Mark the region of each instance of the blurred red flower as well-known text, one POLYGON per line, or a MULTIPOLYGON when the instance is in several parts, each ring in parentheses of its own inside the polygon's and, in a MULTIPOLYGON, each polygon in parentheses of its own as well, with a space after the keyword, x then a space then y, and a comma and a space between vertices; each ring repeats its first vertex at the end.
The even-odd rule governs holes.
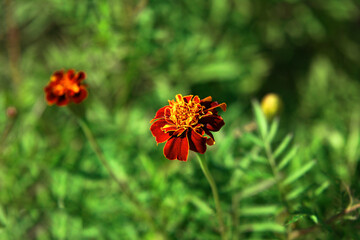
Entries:
POLYGON ((154 118, 149 122, 153 123, 150 128, 151 131, 157 143, 161 143, 166 142, 164 149, 164 156, 170 160, 176 160, 187 161, 189 150, 203 154, 206 150, 206 144, 211 145, 215 143, 214 138, 211 131, 219 131, 224 124, 225 124, 222 117, 218 115, 216 108, 219 107, 224 111, 226 111, 226 104, 224 103, 219 104, 212 101, 212 97, 207 97, 201 100, 198 96, 189 95, 184 97, 180 94, 177 94, 175 100, 169 100, 169 105, 163 107, 158 110, 154 118))
POLYGON ((85 85, 81 83, 86 77, 85 73, 81 71, 77 73, 71 69, 65 73, 63 70, 57 71, 53 73, 48 84, 44 89, 46 95, 46 99, 49 105, 55 104, 59 106, 64 106, 70 103, 70 102, 79 103, 83 101, 87 97, 88 93, 85 85))

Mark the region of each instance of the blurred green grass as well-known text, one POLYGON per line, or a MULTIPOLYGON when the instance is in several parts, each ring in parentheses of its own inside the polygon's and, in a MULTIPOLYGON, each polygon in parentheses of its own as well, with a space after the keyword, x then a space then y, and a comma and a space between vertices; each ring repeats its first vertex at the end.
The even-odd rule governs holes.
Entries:
POLYGON ((0 132, 4 137, 0 138, 0 239, 218 239, 217 224, 210 189, 192 153, 189 162, 169 161, 162 154, 162 145, 157 146, 149 130, 150 122, 156 111, 179 93, 200 95, 201 99, 210 95, 216 100, 228 103, 228 111, 222 114, 226 124, 215 136, 218 144, 208 149, 209 166, 217 182, 232 239, 287 239, 291 231, 319 224, 319 229, 301 238, 306 239, 359 239, 359 219, 352 213, 339 223, 327 224, 326 220, 358 201, 360 167, 359 163, 360 37, 360 4, 354 0, 279 1, 219 0, 145 1, 112 1, 6 0, 0 3, 0 132), (144 221, 143 216, 120 191, 96 158, 74 118, 61 108, 45 104, 43 89, 54 71, 69 68, 86 71, 89 96, 84 105, 91 128, 117 176, 127 181, 140 202, 153 213, 154 223, 152 227, 144 221), (267 92, 277 92, 285 103, 277 135, 271 144, 278 145, 289 132, 295 136, 286 150, 291 151, 292 146, 299 146, 296 155, 284 172, 284 178, 314 161, 314 165, 300 178, 282 190, 289 198, 282 202, 272 174, 258 138, 243 132, 243 127, 254 120, 251 99, 261 99, 267 92), (17 107, 18 115, 14 120, 5 115, 9 105, 17 107))

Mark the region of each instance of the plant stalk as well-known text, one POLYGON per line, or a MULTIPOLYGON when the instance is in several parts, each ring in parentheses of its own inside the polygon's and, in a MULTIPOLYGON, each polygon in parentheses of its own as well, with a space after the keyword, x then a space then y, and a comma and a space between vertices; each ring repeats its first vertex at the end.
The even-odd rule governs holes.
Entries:
POLYGON ((221 238, 222 240, 226 240, 227 239, 225 226, 223 220, 223 215, 221 207, 220 202, 219 196, 215 181, 210 172, 208 168, 204 154, 197 154, 200 165, 203 172, 206 178, 210 185, 215 203, 217 216, 220 227, 221 238))
POLYGON ((101 163, 106 169, 109 174, 112 178, 118 185, 121 190, 127 197, 136 207, 139 211, 143 213, 144 215, 145 220, 155 229, 154 221, 153 221, 151 213, 145 209, 142 205, 137 199, 131 190, 126 182, 118 178, 107 161, 101 149, 92 133, 90 129, 84 120, 76 116, 76 119, 78 123, 85 135, 92 149, 101 163))

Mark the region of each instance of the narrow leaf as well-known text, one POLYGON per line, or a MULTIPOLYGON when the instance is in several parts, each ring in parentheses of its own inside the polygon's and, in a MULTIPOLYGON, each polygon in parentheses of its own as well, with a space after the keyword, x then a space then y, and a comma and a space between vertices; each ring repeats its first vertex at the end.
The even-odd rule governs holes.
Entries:
POLYGON ((300 186, 298 187, 286 195, 286 200, 291 200, 296 199, 309 187, 305 186, 300 186))
POLYGON ((273 186, 276 182, 277 181, 273 178, 272 178, 260 182, 254 185, 250 186, 246 188, 240 193, 240 197, 241 199, 250 197, 262 192, 273 186))
POLYGON ((276 214, 279 210, 280 209, 279 206, 275 205, 267 205, 263 206, 259 205, 260 206, 249 206, 243 207, 240 211, 241 216, 257 216, 272 215, 276 214))
POLYGON ((268 128, 267 121, 258 101, 254 100, 252 102, 254 110, 255 116, 256 121, 261 135, 263 139, 266 139, 268 128))
POLYGON ((291 149, 280 162, 278 165, 278 170, 281 170, 282 169, 295 157, 298 150, 298 147, 292 147, 291 149))
POLYGON ((305 214, 300 213, 302 214, 298 214, 291 216, 291 217, 285 224, 285 225, 289 225, 293 223, 295 223, 309 215, 305 214))
POLYGON ((271 232, 284 233, 286 230, 284 226, 274 222, 261 222, 259 223, 255 223, 245 224, 240 227, 240 231, 243 232, 271 232))
POLYGON ((253 134, 252 133, 248 133, 244 135, 244 137, 256 145, 261 146, 259 147, 263 147, 264 146, 263 141, 253 134))
POLYGON ((283 152, 289 144, 293 136, 291 135, 293 134, 288 134, 283 140, 274 152, 274 158, 276 159, 279 155, 283 153, 283 152))
POLYGON ((276 119, 274 119, 270 127, 269 133, 267 137, 267 139, 268 143, 271 143, 276 135, 279 125, 279 121, 277 117, 276 119))
POLYGON ((3 208, 0 204, 0 227, 4 227, 6 225, 7 221, 7 219, 3 208))
POLYGON ((326 181, 322 183, 320 187, 318 187, 315 191, 315 195, 318 196, 329 187, 330 183, 329 181, 326 181))
POLYGON ((296 171, 294 173, 290 174, 290 176, 284 180, 283 184, 286 185, 290 184, 295 181, 299 178, 305 174, 315 165, 316 161, 314 160, 306 164, 302 167, 296 171))
POLYGON ((258 156, 254 155, 256 156, 251 156, 253 160, 253 161, 265 164, 268 164, 268 159, 266 157, 262 156, 258 156))
POLYGON ((207 203, 204 202, 204 201, 197 197, 193 196, 188 196, 188 201, 189 201, 195 205, 199 210, 201 210, 207 214, 211 215, 214 214, 215 214, 212 208, 209 207, 207 203))

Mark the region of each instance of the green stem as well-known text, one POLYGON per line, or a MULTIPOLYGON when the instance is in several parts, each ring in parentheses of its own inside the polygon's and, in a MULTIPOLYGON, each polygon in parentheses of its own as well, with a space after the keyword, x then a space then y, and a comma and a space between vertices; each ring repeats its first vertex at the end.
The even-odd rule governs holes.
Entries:
POLYGON ((150 213, 147 211, 137 199, 131 190, 126 182, 118 178, 107 161, 100 147, 96 141, 90 129, 84 120, 75 115, 78 123, 81 128, 83 131, 86 137, 89 142, 92 149, 101 163, 106 169, 112 178, 118 185, 121 190, 127 197, 136 207, 139 211, 143 213, 145 218, 150 225, 155 229, 155 226, 150 213))
POLYGON ((265 151, 274 176, 276 181, 277 187, 278 188, 280 201, 285 205, 288 212, 290 208, 286 200, 286 198, 284 194, 283 189, 280 182, 280 175, 278 169, 277 170, 275 159, 273 155, 270 143, 265 139, 263 139, 263 140, 265 144, 265 151))
POLYGON ((274 177, 275 176, 277 183, 279 179, 279 174, 277 169, 276 166, 275 160, 273 156, 271 147, 269 143, 264 138, 265 146, 265 151, 271 167, 274 177))
POLYGON ((204 154, 197 154, 200 165, 203 172, 210 185, 215 203, 217 216, 220 227, 220 231, 222 240, 226 240, 227 239, 224 222, 223 221, 223 215, 220 203, 219 196, 215 181, 214 180, 207 166, 206 160, 204 154))

